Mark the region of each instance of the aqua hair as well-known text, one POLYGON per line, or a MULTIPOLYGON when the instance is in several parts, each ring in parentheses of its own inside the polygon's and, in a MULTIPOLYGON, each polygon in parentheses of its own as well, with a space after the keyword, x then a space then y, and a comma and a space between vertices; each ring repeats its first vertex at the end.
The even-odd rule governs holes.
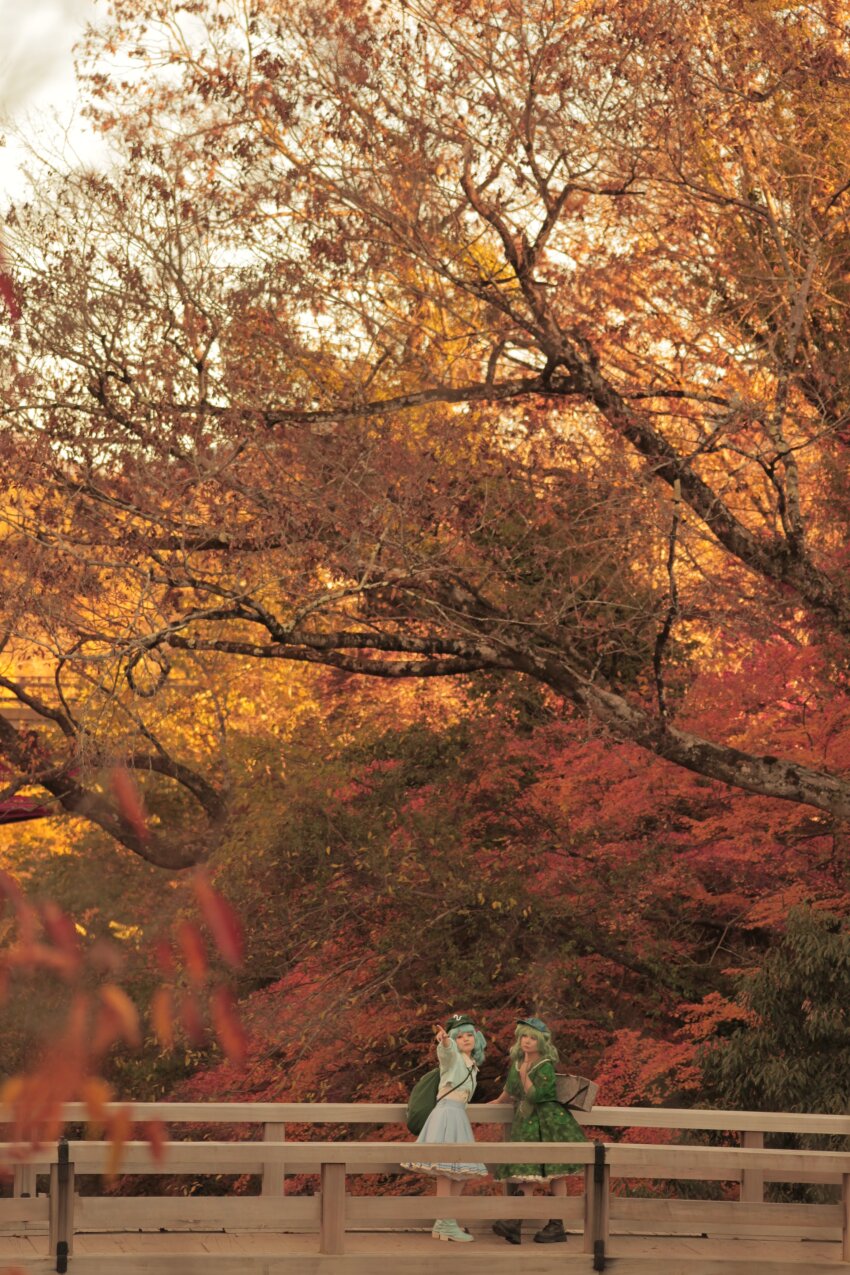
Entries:
POLYGON ((468 1024, 451 1028, 448 1034, 450 1038, 456 1042, 460 1035, 472 1032, 474 1036, 474 1042, 472 1056, 476 1064, 479 1066, 483 1063, 485 1056, 486 1040, 483 1034, 472 1026, 468 1024))
POLYGON ((521 1037, 532 1037, 536 1042, 541 1059, 556 1064, 559 1060, 559 1055, 549 1032, 541 1032, 525 1024, 519 1024, 516 1029, 515 1040, 510 1052, 510 1060, 518 1065, 525 1056, 520 1044, 521 1037))

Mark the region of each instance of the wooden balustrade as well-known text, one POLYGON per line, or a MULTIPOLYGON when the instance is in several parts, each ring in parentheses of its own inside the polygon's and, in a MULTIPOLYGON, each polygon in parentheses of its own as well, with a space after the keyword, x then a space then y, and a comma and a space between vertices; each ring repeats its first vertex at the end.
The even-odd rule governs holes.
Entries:
MULTIPOLYGON (((412 1142, 357 1141, 297 1142, 286 1137, 287 1124, 396 1124, 404 1113, 402 1107, 373 1104, 135 1104, 131 1115, 140 1122, 156 1117, 173 1124, 253 1124, 262 1126, 262 1141, 173 1141, 166 1144, 164 1160, 154 1163, 147 1143, 134 1141, 125 1145, 121 1173, 153 1175, 251 1174, 261 1177, 260 1196, 75 1196, 75 1177, 106 1172, 111 1151, 103 1141, 82 1140, 44 1146, 16 1167, 16 1198, 0 1200, 0 1231, 47 1231, 57 1270, 67 1269, 75 1232, 159 1230, 310 1231, 318 1234, 320 1253, 330 1257, 344 1254, 349 1229, 420 1226, 435 1217, 435 1197, 348 1195, 345 1182, 352 1175, 400 1173, 412 1142), (320 1188, 314 1196, 286 1196, 285 1174, 318 1174, 320 1188), (50 1174, 50 1196, 35 1197, 36 1174, 50 1174)), ((583 1233, 583 1247, 595 1270, 603 1270, 611 1235, 708 1233, 749 1239, 773 1235, 835 1241, 839 1265, 850 1264, 850 1153, 764 1149, 765 1132, 850 1134, 850 1116, 604 1108, 579 1116, 591 1129, 618 1128, 717 1129, 737 1134, 744 1145, 727 1147, 615 1142, 570 1144, 569 1161, 584 1166, 584 1196, 545 1197, 462 1196, 452 1198, 452 1215, 463 1223, 485 1224, 504 1214, 540 1221, 559 1216, 570 1230, 583 1233), (623 1197, 612 1191, 612 1180, 740 1182, 739 1200, 623 1197), (764 1203, 763 1184, 772 1181, 838 1184, 841 1202, 821 1205, 764 1203)), ((484 1140, 454 1150, 454 1155, 494 1165, 524 1159, 558 1161, 564 1158, 564 1144, 521 1144, 484 1140)), ((511 1118, 509 1108, 468 1108, 473 1124, 501 1127, 511 1118)), ((445 1155, 444 1147, 418 1145, 417 1160, 436 1161, 445 1155)), ((21 1148, 0 1144, 0 1159, 9 1164, 21 1148)), ((64 1113, 69 1123, 84 1119, 83 1109, 71 1104, 64 1113)))
MULTIPOLYGON (((846 1153, 652 1145, 586 1143, 570 1145, 570 1160, 585 1165, 585 1197, 539 1197, 511 1198, 470 1196, 452 1198, 452 1212, 461 1222, 492 1220, 509 1209, 511 1215, 540 1221, 560 1216, 570 1228, 583 1230, 584 1251, 593 1256, 593 1270, 604 1270, 610 1235, 624 1222, 663 1229, 672 1224, 744 1237, 780 1231, 841 1241, 841 1263, 850 1263, 850 1157, 846 1153), (611 1195, 611 1178, 731 1180, 746 1172, 781 1174, 786 1180, 841 1181, 843 1201, 835 1205, 767 1204, 747 1201, 624 1199, 611 1195)), ((183 1215, 238 1230, 307 1228, 318 1231, 320 1254, 343 1255, 349 1226, 400 1226, 432 1219, 438 1206, 434 1197, 366 1197, 346 1195, 346 1176, 353 1172, 385 1172, 388 1163, 399 1173, 401 1161, 410 1154, 410 1142, 263 1143, 175 1142, 167 1144, 164 1161, 152 1164, 148 1144, 136 1141, 126 1145, 123 1172, 168 1175, 257 1171, 264 1163, 279 1172, 284 1162, 295 1172, 319 1170, 320 1189, 317 1197, 240 1197, 194 1200, 154 1197, 74 1198, 75 1175, 104 1173, 111 1153, 106 1142, 79 1141, 42 1148, 38 1160, 50 1160, 49 1235, 57 1271, 66 1270, 75 1228, 131 1231, 147 1225, 159 1229, 183 1215), (192 1209, 202 1204, 200 1219, 192 1209)), ((475 1143, 455 1148, 455 1155, 497 1164, 531 1156, 552 1162, 564 1154, 563 1143, 475 1143)), ((419 1145, 416 1158, 428 1162, 445 1156, 444 1146, 419 1145)))

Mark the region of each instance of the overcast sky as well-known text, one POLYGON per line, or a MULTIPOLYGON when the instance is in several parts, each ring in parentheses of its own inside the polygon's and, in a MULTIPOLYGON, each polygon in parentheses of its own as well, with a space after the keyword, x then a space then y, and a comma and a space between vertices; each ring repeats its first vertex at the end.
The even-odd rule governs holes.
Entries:
POLYGON ((7 145, 0 149, 0 204, 5 204, 23 189, 20 168, 26 153, 14 136, 16 130, 32 137, 40 132, 55 141, 63 138, 67 129, 67 152, 84 156, 91 148, 82 125, 76 118, 76 88, 74 78, 72 50, 87 22, 97 19, 96 0, 0 0, 0 32, 3 38, 0 53, 0 131, 6 136, 7 145))

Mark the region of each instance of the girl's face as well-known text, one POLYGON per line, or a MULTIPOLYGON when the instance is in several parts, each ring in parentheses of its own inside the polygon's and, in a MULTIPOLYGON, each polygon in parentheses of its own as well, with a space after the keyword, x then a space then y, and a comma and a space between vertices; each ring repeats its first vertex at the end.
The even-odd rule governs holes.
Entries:
POLYGON ((458 1034, 456 1038, 456 1043, 460 1052, 470 1056, 474 1048, 475 1038, 473 1032, 464 1031, 458 1034))
POLYGON ((533 1053, 538 1051, 538 1043, 535 1037, 528 1035, 522 1035, 519 1040, 520 1048, 526 1053, 533 1053))

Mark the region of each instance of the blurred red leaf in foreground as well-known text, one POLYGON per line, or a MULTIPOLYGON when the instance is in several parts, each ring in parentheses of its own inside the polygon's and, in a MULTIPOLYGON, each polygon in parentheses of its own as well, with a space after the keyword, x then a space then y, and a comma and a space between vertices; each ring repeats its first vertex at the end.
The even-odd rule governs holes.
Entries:
POLYGON ((233 908, 212 886, 207 876, 202 870, 195 874, 193 881, 194 889, 205 920, 209 928, 219 952, 228 964, 236 968, 241 967, 244 943, 241 924, 233 908))
POLYGON ((141 794, 135 782, 126 769, 122 767, 114 767, 111 776, 111 783, 120 813, 138 838, 142 841, 148 841, 150 836, 145 809, 141 794))
POLYGON ((178 926, 176 935, 179 946, 184 958, 186 970, 192 983, 199 987, 205 980, 208 970, 205 945, 199 930, 191 922, 181 921, 178 926))
POLYGON ((210 998, 210 1005, 212 1020, 218 1040, 229 1061, 235 1065, 240 1066, 244 1063, 247 1053, 248 1040, 245 1030, 238 1016, 233 996, 228 988, 221 986, 214 989, 210 998))
POLYGON ((165 1160, 165 1148, 168 1138, 167 1128, 161 1120, 151 1120, 145 1124, 144 1128, 146 1137, 151 1149, 152 1160, 159 1165, 165 1160))

